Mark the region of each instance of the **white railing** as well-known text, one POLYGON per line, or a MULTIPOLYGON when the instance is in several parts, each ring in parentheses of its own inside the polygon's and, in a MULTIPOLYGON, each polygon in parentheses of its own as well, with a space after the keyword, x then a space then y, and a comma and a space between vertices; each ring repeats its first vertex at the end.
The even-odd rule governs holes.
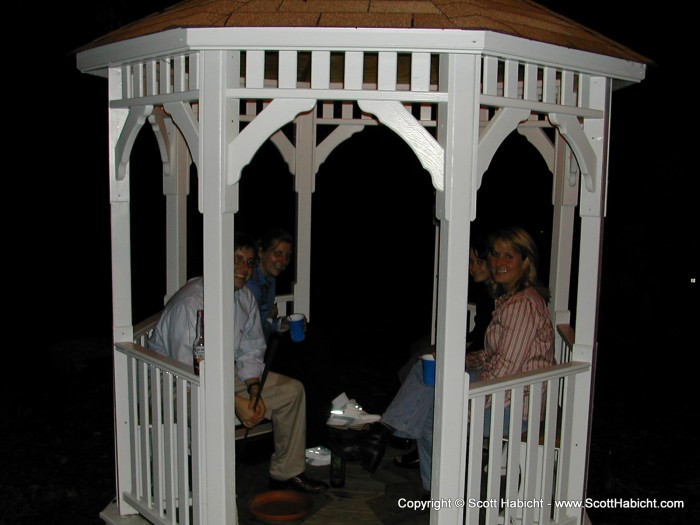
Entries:
POLYGON ((130 476, 130 489, 121 494, 125 501, 153 524, 200 524, 200 492, 199 475, 201 434, 199 422, 200 412, 200 376, 195 376, 191 367, 150 350, 146 347, 148 335, 158 318, 156 314, 134 329, 134 343, 116 343, 115 348, 127 357, 128 388, 128 422, 131 457, 130 473, 119 473, 130 476))
POLYGON ((289 315, 292 313, 291 308, 294 302, 294 298, 293 294, 287 294, 285 295, 277 295, 275 303, 278 309, 278 315, 284 316, 285 315, 289 315))
MULTIPOLYGON (((545 369, 520 374, 499 379, 472 383, 468 396, 469 407, 467 473, 465 488, 465 501, 482 502, 482 505, 465 506, 465 524, 543 524, 567 522, 573 518, 551 503, 561 500, 569 478, 567 458, 571 449, 573 396, 576 377, 590 369, 590 363, 564 362, 545 369), (490 421, 485 416, 488 403, 490 407, 490 421)), ((559 351, 559 355, 571 355, 573 330, 560 332, 565 349, 559 351)))
MULTIPOLYGON (((119 476, 127 476, 130 481, 122 495, 124 501, 152 523, 175 525, 196 525, 202 522, 200 503, 200 468, 201 454, 199 445, 202 441, 200 383, 204 377, 206 360, 200 367, 200 375, 196 377, 192 367, 148 349, 148 339, 160 316, 158 312, 134 327, 133 343, 121 342, 115 344, 115 349, 126 357, 128 404, 127 428, 131 461, 128 472, 119 472, 119 476)), ((286 315, 293 301, 293 295, 277 296, 277 303, 280 315, 286 315)), ((249 437, 273 431, 271 423, 267 421, 248 432, 249 437)), ((241 439, 247 434, 242 426, 236 429, 236 439, 241 439)))

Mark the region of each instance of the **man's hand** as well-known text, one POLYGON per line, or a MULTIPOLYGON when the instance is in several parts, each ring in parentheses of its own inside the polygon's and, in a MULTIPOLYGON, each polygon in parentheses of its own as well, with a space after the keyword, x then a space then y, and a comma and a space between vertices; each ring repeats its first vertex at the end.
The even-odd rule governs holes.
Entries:
POLYGON ((261 396, 256 407, 254 407, 255 403, 255 397, 258 391, 256 386, 252 390, 250 399, 240 395, 235 395, 235 407, 236 415, 244 426, 251 429, 261 422, 264 416, 266 409, 264 401, 261 396))
POLYGON ((278 332, 287 332, 289 329, 289 320, 287 316, 285 316, 279 318, 279 323, 278 332))

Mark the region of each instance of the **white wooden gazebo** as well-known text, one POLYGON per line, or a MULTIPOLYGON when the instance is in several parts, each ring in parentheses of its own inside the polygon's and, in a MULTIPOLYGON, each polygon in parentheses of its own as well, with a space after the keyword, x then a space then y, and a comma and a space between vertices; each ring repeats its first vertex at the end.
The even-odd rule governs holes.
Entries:
MULTIPOLYGON (((274 142, 294 175, 297 204, 296 279, 290 301, 298 311, 310 312, 312 195, 318 166, 345 140, 366 126, 386 125, 409 145, 431 178, 436 194, 438 233, 435 327, 439 363, 436 393, 432 498, 453 501, 487 496, 512 500, 576 501, 585 498, 592 373, 595 352, 602 231, 606 198, 609 119, 613 90, 645 78, 646 58, 528 0, 413 0, 255 0, 248 2, 188 0, 109 34, 79 50, 76 63, 81 71, 106 77, 109 83, 110 152, 117 498, 101 515, 106 522, 119 523, 132 514, 154 523, 196 523, 220 525, 237 523, 233 394, 231 343, 233 339, 233 236, 241 173, 265 140, 274 142), (477 217, 476 196, 483 176, 502 141, 516 129, 540 152, 553 174, 554 222, 550 265, 551 313, 558 332, 559 364, 551 369, 471 387, 463 366, 467 311, 469 224, 477 217), (163 164, 163 191, 166 201, 167 294, 173 294, 186 278, 186 197, 191 164, 196 166, 203 226, 207 360, 200 377, 186 367, 149 352, 143 344, 148 325, 132 320, 131 263, 130 210, 130 152, 137 135, 147 120, 156 132, 163 164), (513 422, 523 408, 522 391, 530 384, 530 421, 537 421, 541 383, 550 384, 542 428, 532 423, 527 436, 499 434, 499 413, 505 390, 513 390, 513 422), (482 472, 483 418, 478 414, 486 395, 494 396, 487 479, 473 473, 482 472), (501 492, 500 466, 506 471, 505 492, 501 492), (293 125, 293 139, 280 129, 293 125)), ((431 512, 431 524, 478 523, 480 511, 487 523, 581 523, 587 518, 581 509, 473 509, 454 506, 431 512)))

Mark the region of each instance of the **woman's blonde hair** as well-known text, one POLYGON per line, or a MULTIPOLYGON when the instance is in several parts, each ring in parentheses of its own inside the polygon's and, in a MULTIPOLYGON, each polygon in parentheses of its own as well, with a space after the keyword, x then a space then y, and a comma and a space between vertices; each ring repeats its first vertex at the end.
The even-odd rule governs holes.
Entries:
MULTIPOLYGON (((529 261, 528 268, 523 274, 516 291, 520 291, 529 286, 533 286, 548 303, 551 296, 549 288, 542 284, 538 277, 537 270, 539 263, 539 253, 535 242, 528 232, 520 227, 509 227, 496 230, 489 235, 488 244, 492 250, 496 241, 503 241, 511 244, 514 249, 522 255, 523 259, 529 261)), ((504 295, 506 291, 496 284, 496 297, 504 295)))

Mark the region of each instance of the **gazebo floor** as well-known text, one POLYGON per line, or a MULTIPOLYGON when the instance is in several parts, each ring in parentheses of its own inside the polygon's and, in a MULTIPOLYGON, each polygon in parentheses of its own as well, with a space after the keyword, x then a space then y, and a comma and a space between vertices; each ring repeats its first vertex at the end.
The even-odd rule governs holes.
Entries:
MULTIPOLYGON (((405 451, 390 446, 381 464, 374 474, 367 472, 357 463, 347 463, 345 486, 341 488, 330 488, 326 493, 309 496, 313 502, 313 506, 308 516, 296 521, 311 524, 327 525, 356 523, 373 524, 399 523, 411 525, 429 524, 429 512, 402 508, 397 504, 402 497, 408 500, 420 499, 421 491, 419 469, 403 469, 395 466, 392 461, 395 455, 405 451)), ((250 500, 254 495, 267 490, 268 468, 268 461, 259 461, 255 463, 239 465, 237 478, 239 525, 257 524, 261 521, 250 512, 250 500)), ((308 466, 306 472, 309 477, 329 482, 330 466, 308 466)))
MULTIPOLYGON (((391 523, 399 523, 407 525, 421 525, 429 523, 429 510, 414 510, 399 506, 399 499, 418 500, 421 494, 419 469, 402 469, 393 465, 392 459, 397 454, 406 452, 390 446, 381 464, 374 474, 367 472, 357 463, 347 463, 346 468, 346 479, 344 488, 331 488, 325 493, 308 496, 312 503, 311 511, 303 518, 289 522, 313 525, 340 525, 361 523, 369 525, 379 525, 391 523)), ((269 461, 256 461, 252 463, 239 464, 237 472, 237 485, 238 495, 237 504, 239 525, 259 525, 262 521, 251 513, 250 502, 254 495, 267 491, 268 469, 269 461)), ((149 523, 138 516, 120 517, 113 502, 100 515, 107 523, 123 525, 149 523)), ((330 466, 308 466, 306 473, 310 477, 328 482, 330 474, 330 466)), ((268 448, 265 438, 258 438, 258 442, 250 445, 254 456, 268 448)))

